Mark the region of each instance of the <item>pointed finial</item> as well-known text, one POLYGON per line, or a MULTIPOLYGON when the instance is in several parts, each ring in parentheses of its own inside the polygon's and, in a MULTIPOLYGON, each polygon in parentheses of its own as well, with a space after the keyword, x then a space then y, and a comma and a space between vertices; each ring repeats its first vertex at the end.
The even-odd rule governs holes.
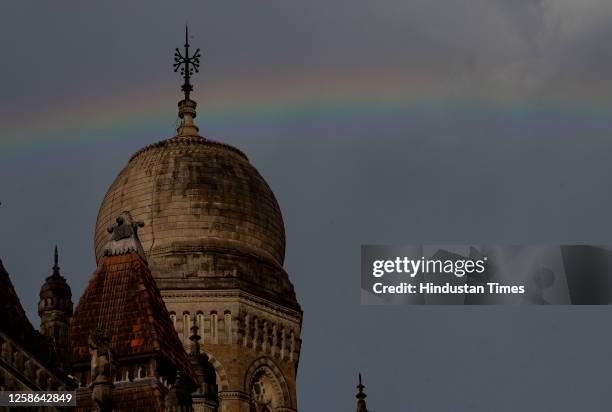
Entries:
POLYGON ((184 83, 181 88, 185 95, 185 100, 190 100, 190 94, 193 90, 193 87, 190 82, 191 76, 199 72, 200 60, 201 55, 199 47, 191 56, 189 50, 188 26, 186 24, 185 29, 185 39, 184 50, 183 54, 177 47, 175 50, 173 70, 176 72, 180 69, 180 73, 184 79, 184 83))
POLYGON ((59 275, 59 271, 60 267, 58 265, 58 249, 56 244, 54 251, 54 266, 52 267, 53 271, 53 275, 59 275))
POLYGON ((362 394, 364 399, 365 397, 365 393, 364 395, 363 390, 365 387, 362 383, 362 376, 360 372, 358 375, 359 383, 357 386, 358 391, 359 391, 357 396, 359 399, 362 394))
POLYGON ((357 412, 368 412, 367 409, 365 399, 367 396, 363 391, 365 387, 362 383, 362 377, 360 372, 359 375, 359 383, 357 386, 358 392, 356 396, 358 400, 357 405, 357 412))
POLYGON ((199 71, 201 53, 199 47, 191 56, 189 50, 189 40, 188 27, 186 23, 185 30, 185 41, 183 54, 177 47, 175 50, 173 70, 176 72, 180 70, 180 74, 184 77, 184 82, 181 88, 184 94, 184 99, 179 102, 179 116, 181 120, 181 125, 177 128, 178 136, 197 136, 198 130, 197 126, 192 122, 196 115, 196 102, 190 99, 190 93, 194 90, 190 80, 193 75, 199 71))

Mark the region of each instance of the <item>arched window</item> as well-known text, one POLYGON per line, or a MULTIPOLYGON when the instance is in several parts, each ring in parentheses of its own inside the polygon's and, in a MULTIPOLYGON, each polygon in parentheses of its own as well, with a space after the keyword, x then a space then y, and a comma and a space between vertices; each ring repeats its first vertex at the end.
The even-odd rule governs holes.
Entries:
POLYGON ((204 337, 204 332, 205 334, 204 327, 204 315, 202 312, 198 312, 196 316, 196 325, 198 328, 198 333, 203 339, 204 337))
POLYGON ((184 312, 183 317, 183 339, 185 343, 189 343, 191 320, 189 314, 189 312, 184 312))
POLYGON ((295 339, 295 335, 293 331, 290 332, 290 333, 289 358, 291 360, 295 359, 294 358, 295 351, 296 347, 295 346, 296 344, 295 339))
POLYGON ((217 312, 212 310, 211 315, 211 342, 216 344, 217 342, 218 344, 218 321, 217 312))
POLYGON ((138 372, 138 378, 145 378, 147 375, 147 370, 146 365, 140 365, 138 372))
POLYGON ((287 350, 287 344, 286 340, 287 336, 286 333, 286 329, 283 325, 281 328, 280 340, 281 338, 280 349, 280 355, 281 359, 285 359, 287 350))
POLYGON ((244 324, 244 335, 243 346, 248 347, 249 345, 249 338, 251 333, 250 328, 250 318, 248 314, 245 314, 244 319, 243 326, 244 324))
POLYGON ((225 343, 229 343, 228 344, 232 343, 232 319, 231 312, 229 311, 225 311, 224 316, 224 321, 225 339, 225 343))
POLYGON ((176 314, 173 312, 170 313, 170 318, 173 325, 176 331, 176 314))

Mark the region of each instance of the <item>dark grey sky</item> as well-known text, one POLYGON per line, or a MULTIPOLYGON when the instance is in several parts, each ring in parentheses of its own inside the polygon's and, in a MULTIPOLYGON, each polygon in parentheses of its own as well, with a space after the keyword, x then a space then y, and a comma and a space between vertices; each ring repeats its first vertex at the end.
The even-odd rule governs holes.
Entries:
POLYGON ((603 411, 612 407, 608 373, 612 368, 612 313, 608 307, 480 307, 474 308, 360 307, 359 253, 361 243, 610 243, 612 120, 612 5, 609 1, 485 0, 436 1, 412 0, 287 2, 238 0, 230 2, 106 2, 95 5, 25 1, 0 4, 0 214, 0 254, 35 325, 38 289, 51 267, 53 245, 59 244, 62 270, 71 283, 76 301, 94 269, 93 230, 98 207, 107 188, 134 151, 146 144, 172 135, 180 81, 171 71, 173 48, 181 45, 183 24, 189 20, 193 44, 205 50, 202 70, 195 80, 201 132, 243 149, 272 187, 283 210, 288 238, 286 265, 305 313, 298 385, 299 408, 303 411, 353 410, 357 370, 363 371, 370 410, 403 412, 603 411))

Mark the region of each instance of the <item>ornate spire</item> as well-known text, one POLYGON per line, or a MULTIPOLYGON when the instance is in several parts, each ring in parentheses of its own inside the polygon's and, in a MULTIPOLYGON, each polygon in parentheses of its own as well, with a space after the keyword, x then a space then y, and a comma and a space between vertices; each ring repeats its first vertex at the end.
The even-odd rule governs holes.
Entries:
POLYGON ((40 326, 40 332, 48 338, 58 356, 60 361, 65 368, 69 363, 70 348, 68 334, 70 318, 73 313, 72 293, 68 284, 60 272, 58 253, 58 249, 55 245, 54 254, 54 262, 51 275, 47 276, 39 292, 38 312, 41 321, 40 326))
POLYGON ((195 53, 190 56, 189 53, 188 27, 186 24, 185 33, 184 56, 177 47, 175 50, 175 56, 174 71, 177 72, 180 68, 180 74, 184 77, 184 82, 181 88, 185 95, 185 100, 190 100, 190 92, 193 91, 193 87, 190 82, 191 76, 199 71, 200 60, 198 59, 201 57, 200 50, 196 49, 195 53))
POLYGON ((197 376, 199 384, 198 388, 192 395, 194 406, 194 410, 201 411, 218 411, 218 389, 216 381, 216 373, 214 368, 210 362, 208 357, 205 353, 201 352, 200 343, 201 338, 198 333, 198 326, 194 324, 191 328, 192 335, 189 338, 191 342, 190 360, 192 368, 197 376))
POLYGON ((361 373, 359 373, 359 383, 357 386, 358 392, 356 396, 358 400, 357 405, 357 412, 368 412, 367 410, 365 398, 368 396, 362 390, 366 387, 362 384, 362 380, 361 373))
POLYGON ((175 50, 173 70, 176 72, 180 70, 180 74, 183 76, 184 82, 181 88, 184 94, 184 99, 180 101, 178 105, 179 109, 179 117, 182 121, 177 129, 177 136, 197 136, 199 128, 192 122, 196 115, 196 102, 190 99, 190 94, 193 90, 193 86, 190 81, 192 75, 199 72, 200 60, 200 49, 197 49, 191 56, 189 50, 189 41, 188 28, 186 24, 185 31, 185 41, 183 54, 177 47, 175 50))
POLYGON ((56 244, 54 251, 54 265, 52 268, 53 272, 52 273, 53 276, 59 276, 60 274, 60 270, 59 272, 60 267, 58 265, 58 249, 56 244))

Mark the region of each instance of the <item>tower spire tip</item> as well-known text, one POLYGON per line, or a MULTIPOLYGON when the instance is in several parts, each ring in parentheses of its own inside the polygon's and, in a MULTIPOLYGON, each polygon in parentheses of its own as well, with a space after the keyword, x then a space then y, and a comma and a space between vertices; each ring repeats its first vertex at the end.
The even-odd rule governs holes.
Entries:
POLYGON ((175 50, 173 67, 175 72, 179 71, 184 80, 180 90, 184 93, 184 99, 179 102, 179 116, 181 123, 177 130, 177 136, 198 136, 198 127, 192 122, 196 115, 196 102, 190 99, 190 93, 194 90, 190 80, 193 75, 199 72, 200 60, 201 54, 200 49, 196 49, 194 53, 190 55, 189 46, 189 41, 188 26, 186 22, 185 29, 185 40, 184 51, 180 51, 177 47, 175 50))
POLYGON ((357 407, 357 412, 367 412, 366 402, 365 399, 367 396, 364 392, 365 387, 362 382, 362 377, 360 372, 358 375, 359 380, 359 384, 357 386, 358 392, 356 395, 357 400, 358 398, 357 407))
POLYGON ((59 260, 58 249, 57 245, 55 245, 54 252, 54 265, 52 269, 53 269, 53 275, 59 275, 59 269, 60 269, 58 264, 59 260))

